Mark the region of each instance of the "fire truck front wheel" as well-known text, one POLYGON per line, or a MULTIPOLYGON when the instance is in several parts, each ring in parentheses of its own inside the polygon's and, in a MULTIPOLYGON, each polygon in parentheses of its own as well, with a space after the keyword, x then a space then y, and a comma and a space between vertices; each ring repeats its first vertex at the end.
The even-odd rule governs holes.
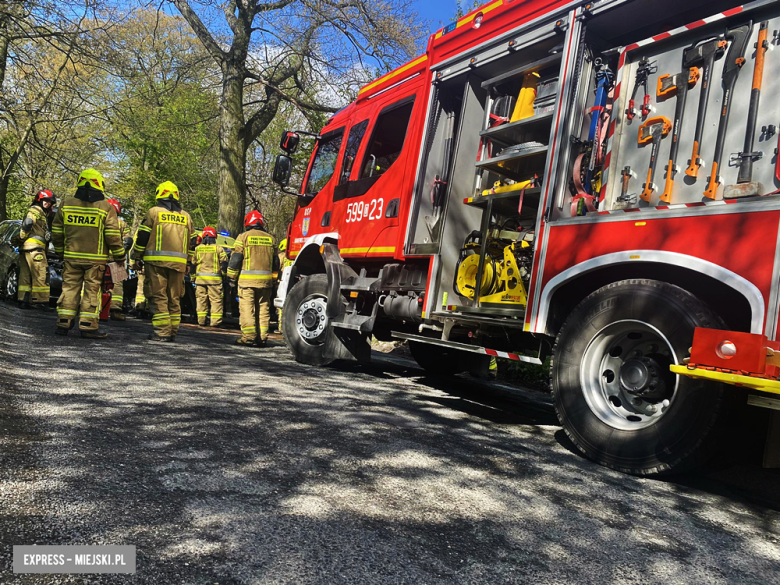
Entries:
POLYGON ((558 418, 568 436, 583 454, 602 465, 636 475, 677 473, 693 467, 708 459, 716 450, 736 393, 725 385, 676 376, 669 371, 669 364, 680 364, 687 355, 695 327, 725 328, 722 320, 696 297, 676 286, 653 280, 627 280, 605 286, 585 298, 571 313, 558 334, 551 364, 552 393, 558 418))
POLYGON ((287 294, 282 313, 282 332, 285 343, 298 362, 310 365, 321 366, 331 363, 333 359, 326 356, 325 350, 328 344, 337 342, 326 314, 327 298, 327 276, 323 274, 316 274, 301 279, 287 294))

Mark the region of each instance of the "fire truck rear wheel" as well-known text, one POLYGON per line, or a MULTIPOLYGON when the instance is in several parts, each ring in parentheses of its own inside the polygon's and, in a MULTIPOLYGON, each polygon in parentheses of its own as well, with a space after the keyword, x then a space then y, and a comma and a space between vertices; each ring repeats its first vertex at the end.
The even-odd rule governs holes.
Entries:
POLYGON ((325 356, 325 350, 328 344, 338 342, 329 326, 326 314, 327 298, 327 276, 323 274, 315 274, 302 279, 287 293, 282 313, 283 324, 282 331, 285 343, 297 362, 310 365, 321 366, 332 363, 334 359, 325 356))
POLYGON ((410 352, 418 365, 428 373, 435 376, 442 376, 455 375, 467 371, 469 362, 468 357, 465 352, 446 347, 431 344, 412 341, 408 342, 410 352))
POLYGON ((731 412, 737 404, 738 392, 724 385, 675 375, 668 371, 671 363, 681 363, 686 356, 696 327, 725 328, 723 321, 708 307, 688 292, 676 286, 653 280, 627 280, 605 286, 588 296, 572 311, 557 336, 551 363, 551 385, 556 413, 567 435, 583 454, 602 465, 624 472, 639 475, 678 473, 703 464, 717 451, 731 412))

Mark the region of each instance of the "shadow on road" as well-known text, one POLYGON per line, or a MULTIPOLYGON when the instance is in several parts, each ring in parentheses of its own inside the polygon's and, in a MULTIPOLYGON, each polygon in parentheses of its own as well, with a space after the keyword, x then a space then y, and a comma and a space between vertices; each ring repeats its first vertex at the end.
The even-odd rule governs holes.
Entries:
MULTIPOLYGON (((266 582, 594 582, 764 582, 780 568, 778 513, 737 496, 680 480, 664 482, 627 476, 597 466, 577 456, 562 435, 547 395, 461 377, 432 380, 410 362, 379 356, 376 364, 310 368, 294 363, 278 340, 265 350, 231 346, 231 337, 186 328, 174 346, 156 345, 142 340, 150 325, 131 321, 114 325, 105 344, 50 336, 53 314, 18 320, 13 310, 0 305, 0 357, 4 366, 1 402, 15 409, 0 412, 6 441, 24 446, 6 464, 34 469, 13 506, 0 499, 3 524, 20 526, 2 542, 55 544, 116 543, 137 545, 139 573, 131 582, 253 583, 266 582), (7 425, 8 416, 24 423, 7 425)), ((5 469, 0 490, 11 490, 16 475, 5 469)))

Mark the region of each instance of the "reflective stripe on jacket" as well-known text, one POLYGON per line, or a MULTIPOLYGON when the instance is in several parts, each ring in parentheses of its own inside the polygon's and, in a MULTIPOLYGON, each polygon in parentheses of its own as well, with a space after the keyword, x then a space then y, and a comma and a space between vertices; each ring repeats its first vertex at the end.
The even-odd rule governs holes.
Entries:
POLYGON ((243 261, 240 270, 228 270, 228 278, 234 280, 238 277, 238 286, 252 288, 268 288, 273 286, 273 268, 276 260, 278 262, 275 252, 275 243, 272 236, 260 229, 253 229, 240 234, 236 239, 233 253, 243 254, 243 261))
POLYGON ((104 264, 109 261, 122 261, 125 256, 125 251, 122 243, 117 215, 114 207, 105 200, 87 201, 72 197, 65 200, 55 216, 52 227, 52 241, 56 253, 64 259, 85 264, 104 264))
POLYGON ((221 268, 222 263, 227 262, 227 255, 224 250, 220 246, 212 244, 200 244, 195 249, 194 269, 195 275, 195 283, 199 285, 212 285, 221 284, 223 274, 221 268))
POLYGON ((195 251, 189 249, 190 240, 194 232, 192 220, 188 213, 180 209, 176 211, 171 211, 161 206, 155 206, 149 210, 144 220, 138 229, 139 233, 143 231, 149 232, 149 239, 144 249, 135 244, 136 259, 139 253, 143 252, 143 261, 181 272, 185 272, 188 260, 192 260, 195 251))
POLYGON ((21 229, 19 233, 19 238, 23 241, 22 250, 27 251, 38 249, 46 249, 48 245, 45 239, 46 232, 48 231, 47 217, 45 212, 39 205, 31 205, 25 217, 33 221, 33 225, 29 231, 21 229))

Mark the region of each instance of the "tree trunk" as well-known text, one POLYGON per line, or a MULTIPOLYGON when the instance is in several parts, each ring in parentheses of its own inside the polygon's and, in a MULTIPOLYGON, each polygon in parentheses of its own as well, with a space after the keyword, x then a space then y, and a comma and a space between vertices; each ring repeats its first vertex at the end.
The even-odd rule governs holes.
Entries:
POLYGON ((8 189, 10 181, 10 176, 6 177, 0 177, 0 222, 4 221, 8 219, 7 210, 7 199, 8 189))
POLYGON ((243 131, 244 124, 243 103, 243 90, 244 78, 239 66, 226 63, 223 67, 223 85, 220 106, 220 131, 219 135, 220 149, 219 174, 219 215, 218 226, 220 230, 227 230, 235 238, 243 228, 243 220, 246 193, 245 172, 246 155, 243 131))

